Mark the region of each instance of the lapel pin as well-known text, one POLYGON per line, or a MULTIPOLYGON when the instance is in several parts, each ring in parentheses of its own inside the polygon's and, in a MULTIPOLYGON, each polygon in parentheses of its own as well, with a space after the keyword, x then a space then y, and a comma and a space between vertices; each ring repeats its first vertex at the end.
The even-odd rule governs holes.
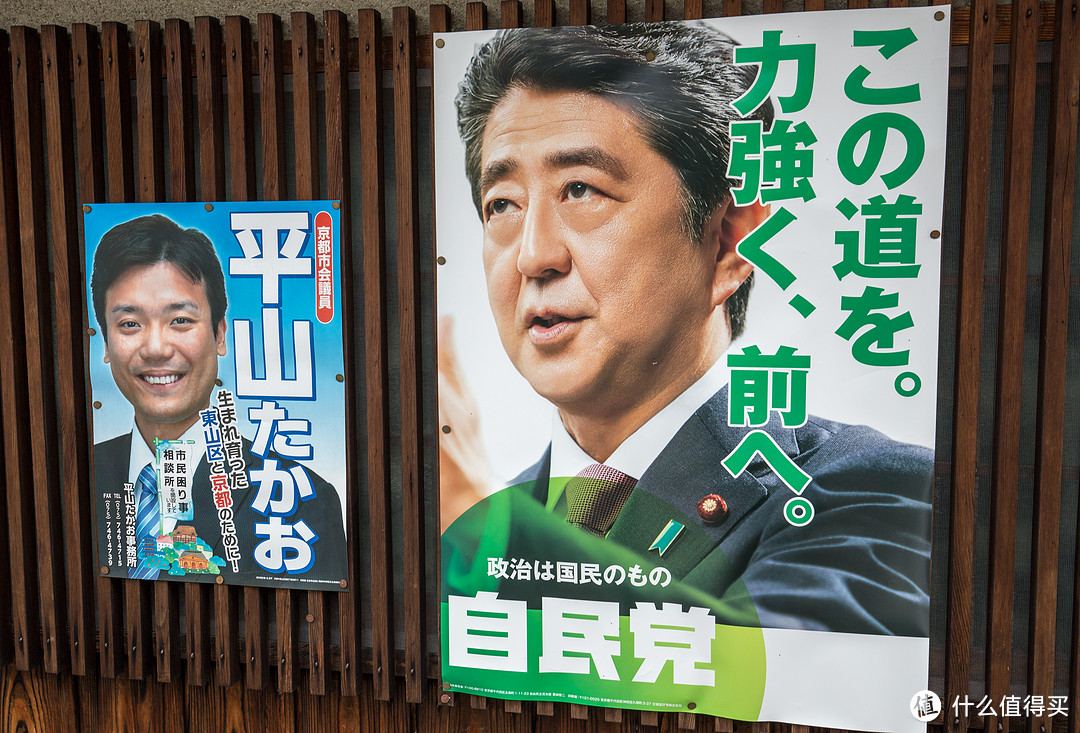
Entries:
POLYGON ((701 499, 697 506, 697 513, 704 523, 711 525, 719 524, 724 518, 728 510, 727 505, 723 498, 717 494, 708 494, 701 499))
POLYGON ((660 557, 670 547, 681 532, 685 525, 670 519, 666 526, 657 536, 653 541, 648 550, 658 549, 660 557))

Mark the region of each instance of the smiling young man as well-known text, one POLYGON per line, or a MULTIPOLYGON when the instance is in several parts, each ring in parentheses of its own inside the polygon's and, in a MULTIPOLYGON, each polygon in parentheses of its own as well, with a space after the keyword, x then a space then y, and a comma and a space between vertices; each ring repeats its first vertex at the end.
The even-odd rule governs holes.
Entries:
MULTIPOLYGON (((226 294, 223 271, 211 241, 198 229, 184 229, 163 215, 148 215, 116 225, 103 236, 95 252, 91 282, 93 305, 105 344, 104 357, 118 389, 131 404, 134 414, 132 431, 94 445, 94 465, 99 514, 118 522, 121 544, 125 533, 142 543, 144 536, 172 533, 177 527, 193 526, 199 539, 216 555, 225 559, 227 546, 211 487, 206 445, 199 412, 208 408, 217 383, 219 357, 227 355, 226 294), (178 477, 190 490, 190 520, 162 515, 161 492, 146 470, 156 465, 156 441, 180 441, 190 456, 178 477), (135 516, 122 516, 125 484, 131 484, 135 516)), ((316 534, 314 559, 306 575, 337 580, 345 577, 343 524, 337 491, 311 471, 306 471, 312 490, 312 499, 299 502, 290 522, 304 521, 316 534)), ((232 491, 232 521, 241 555, 238 573, 222 570, 242 581, 266 574, 253 562, 252 550, 259 543, 255 523, 266 519, 250 506, 257 493, 254 477, 249 488, 232 491)), ((243 439, 243 459, 249 469, 264 458, 273 459, 286 471, 296 465, 272 453, 253 457, 250 441, 243 439)), ((129 569, 129 577, 156 578, 159 571, 142 565, 129 569)), ((104 566, 109 546, 107 537, 99 537, 104 566)), ((210 580, 214 575, 199 575, 199 579, 210 580)))
MULTIPOLYGON (((784 502, 792 495, 761 460, 734 479, 720 465, 750 430, 727 425, 727 371, 721 358, 743 328, 753 267, 736 253, 737 244, 769 216, 760 203, 738 208, 730 196, 728 123, 740 118, 730 104, 753 84, 755 69, 732 64, 733 40, 705 26, 632 24, 605 28, 584 27, 503 32, 476 51, 457 96, 458 128, 465 146, 466 171, 483 228, 483 258, 490 304, 503 346, 518 372, 558 410, 546 454, 507 489, 469 508, 444 534, 444 594, 489 589, 538 604, 548 585, 497 581, 506 575, 482 566, 494 557, 545 560, 558 546, 560 559, 588 560, 602 568, 648 563, 668 570, 684 594, 673 598, 711 605, 721 623, 922 636, 928 629, 930 451, 897 443, 866 427, 844 425, 812 417, 800 428, 784 428, 776 418, 764 428, 782 450, 814 479, 805 492, 818 511, 811 523, 797 528, 784 519, 784 502)), ((618 592, 655 602, 664 591, 625 587, 618 592)), ((772 124, 772 108, 767 101, 748 117, 772 124)), ((468 475, 459 465, 442 465, 442 476, 468 475)), ((603 591, 586 586, 575 591, 604 599, 603 591)))

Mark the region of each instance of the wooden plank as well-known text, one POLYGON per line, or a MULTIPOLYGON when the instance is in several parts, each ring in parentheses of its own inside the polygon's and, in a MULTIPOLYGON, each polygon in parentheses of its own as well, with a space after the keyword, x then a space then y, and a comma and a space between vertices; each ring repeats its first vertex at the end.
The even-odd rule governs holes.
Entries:
MULTIPOLYGON (((13 99, 14 125, 20 244, 21 248, 24 326, 26 333, 25 353, 19 355, 25 365, 28 392, 29 420, 22 428, 35 437, 30 442, 33 481, 18 489, 29 493, 23 500, 32 500, 35 519, 33 535, 24 527, 24 540, 32 536, 39 547, 63 547, 59 477, 55 468, 59 461, 55 415, 55 389, 52 334, 52 313, 47 255, 48 251, 44 201, 45 191, 41 104, 41 47, 37 32, 25 27, 16 27, 12 29, 13 99)), ((44 670, 55 673, 67 665, 66 620, 59 619, 66 602, 62 567, 55 552, 37 552, 40 633, 43 643, 44 670)))
POLYGON ((216 18, 201 16, 195 20, 195 37, 196 81, 199 127, 199 170, 202 198, 207 201, 216 201, 226 199, 224 137, 225 126, 222 86, 223 69, 222 64, 223 43, 221 26, 216 18))
POLYGON ((703 4, 702 0, 684 0, 684 7, 683 18, 687 20, 698 20, 703 18, 703 4))
POLYGON ((523 17, 522 6, 520 0, 502 0, 500 7, 500 26, 503 28, 517 28, 523 26, 523 17))
POLYGON ((468 2, 466 5, 466 30, 481 30, 487 27, 487 18, 486 7, 483 2, 468 2))
MULTIPOLYGON (((993 100, 993 0, 977 0, 972 23, 967 85, 958 290, 957 298, 956 359, 954 372, 953 455, 951 482, 947 614, 944 699, 950 700, 969 693, 974 531, 978 426, 979 385, 972 375, 979 373, 981 353, 982 297, 993 100)), ((954 730, 966 733, 970 720, 964 710, 954 722, 954 730)))
POLYGON ((664 0, 645 0, 645 20, 648 22, 659 22, 665 20, 665 13, 664 0))
MULTIPOLYGON (((76 24, 73 28, 73 78, 80 194, 84 204, 105 201, 107 197, 104 166, 105 156, 102 127, 102 114, 101 53, 97 28, 86 24, 76 24)), ((119 583, 97 575, 95 580, 98 626, 99 671, 103 678, 114 678, 121 670, 124 658, 119 652, 122 638, 122 601, 119 583)))
POLYGON ((782 0, 764 0, 763 5, 763 12, 767 14, 778 13, 783 11, 783 4, 782 0))
MULTIPOLYGON (((107 177, 110 202, 130 202, 135 200, 133 142, 131 123, 130 79, 127 28, 121 24, 111 22, 102 24, 102 46, 105 110, 105 133, 107 156, 107 177)), ((143 637, 144 629, 148 634, 153 622, 150 603, 151 589, 135 580, 123 580, 126 633, 127 675, 133 679, 143 679, 147 674, 152 658, 149 648, 149 640, 143 637)))
POLYGON ((741 0, 723 0, 722 5, 722 15, 725 17, 736 17, 742 14, 741 0))
MULTIPOLYGON (((351 201, 348 59, 348 17, 340 11, 325 11, 324 16, 325 97, 326 101, 325 119, 327 147, 326 156, 328 196, 341 202, 341 243, 351 243, 351 201)), ((359 635, 360 623, 358 560, 359 555, 358 502, 359 468, 355 435, 350 434, 346 442, 346 482, 345 490, 347 542, 349 559, 347 585, 348 593, 339 597, 339 625, 342 695, 357 696, 360 690, 361 652, 359 635)), ((344 349, 344 367, 346 375, 356 375, 352 315, 356 311, 351 276, 353 270, 351 245, 341 248, 342 288, 343 316, 343 330, 346 335, 344 349)), ((357 425, 356 400, 360 390, 346 384, 345 395, 346 426, 357 425)), ((394 671, 388 666, 388 675, 394 671)))
POLYGON ((621 723, 623 718, 622 709, 616 708, 604 708, 604 713, 603 718, 606 723, 621 723))
POLYGON ((26 559, 33 546, 33 521, 29 436, 24 427, 29 421, 26 382, 21 375, 21 355, 25 351, 18 208, 15 153, 15 136, 11 93, 13 80, 9 36, 0 30, 0 337, 10 348, 0 349, 0 395, 3 399, 3 412, 8 551, 15 666, 26 671, 36 659, 37 623, 32 605, 37 594, 36 571, 26 559))
MULTIPOLYGON (((134 47, 137 109, 139 200, 144 203, 151 203, 165 199, 166 177, 164 171, 164 152, 161 47, 162 41, 159 24, 149 21, 138 21, 135 25, 135 43, 134 47)), ((151 583, 153 599, 153 616, 157 677, 158 681, 171 681, 178 676, 178 650, 179 614, 176 586, 170 582, 151 583)))
MULTIPOLYGON (((993 13, 989 10, 975 11, 979 16, 992 15, 996 17, 994 39, 995 43, 1009 43, 1012 35, 1013 7, 1009 4, 997 4, 993 13)), ((970 28, 971 7, 954 7, 952 11, 951 45, 968 45, 971 37, 969 32, 970 28)), ((1038 42, 1053 41, 1057 4, 1053 2, 1041 2, 1037 19, 1037 38, 1038 42)))
MULTIPOLYGON (((1010 691, 1016 522, 1015 510, 1018 488, 1022 380, 1029 212, 1033 137, 1031 111, 1034 107, 1036 79, 1036 38, 1038 7, 1036 0, 1014 0, 1012 39, 1010 47, 1009 82, 1004 181, 997 362, 991 504, 991 518, 987 638, 987 694, 999 701, 1010 691)), ((1002 716, 996 719, 986 718, 986 726, 1000 725, 999 730, 1008 731, 1010 718, 1002 716)))
MULTIPOLYGON (((1037 404, 1036 447, 1031 554, 1032 575, 1030 604, 1028 685, 1031 690, 1054 690, 1055 637, 1058 576, 1058 547, 1063 457, 1069 294, 1074 185, 1076 166, 1077 99, 1080 87, 1080 14, 1061 12, 1056 19, 1052 67, 1043 248, 1040 359, 1037 404)), ((1052 729, 1054 721, 1047 714, 1032 718, 1030 729, 1052 729)))
POLYGON ((805 0, 804 5, 804 11, 818 11, 824 9, 824 0, 805 0))
MULTIPOLYGON (((441 4, 433 4, 429 6, 429 26, 431 33, 442 33, 451 31, 451 15, 449 5, 441 4)), ((503 6, 507 2, 511 2, 514 0, 503 0, 503 6)))
MULTIPOLYGON (((169 132, 169 183, 170 201, 193 201, 196 194, 194 131, 195 110, 191 85, 192 73, 192 36, 189 24, 176 18, 165 21, 165 66, 168 128, 169 132)), ((210 674, 210 590, 203 584, 189 583, 184 585, 186 652, 186 678, 189 685, 205 686, 210 674)))
MULTIPOLYGON (((389 440, 389 379, 384 211, 382 118, 381 19, 378 11, 364 10, 359 13, 360 49, 360 137, 363 264, 363 290, 365 321, 364 354, 367 447, 366 476, 368 494, 373 684, 375 700, 388 700, 392 694, 394 673, 395 617, 393 607, 392 498, 389 440)), ((449 12, 444 5, 444 12, 435 14, 433 28, 441 32, 448 26, 449 12), (439 23, 439 15, 445 16, 446 24, 439 23)))
POLYGON ((56 336, 56 363, 58 373, 66 377, 58 380, 59 437, 63 474, 63 534, 65 547, 68 642, 67 654, 74 674, 85 675, 92 661, 94 641, 92 583, 96 575, 92 567, 93 547, 90 539, 93 525, 87 525, 86 518, 91 515, 86 488, 89 484, 86 372, 83 350, 85 327, 83 316, 85 305, 81 242, 78 231, 78 203, 76 197, 76 170, 71 132, 74 114, 70 87, 72 50, 67 31, 55 26, 46 26, 43 30, 44 105, 52 243, 53 290, 56 336))
POLYGON ((195 184, 194 117, 195 113, 192 90, 192 39, 190 26, 186 21, 175 19, 165 20, 165 65, 168 127, 169 131, 169 196, 172 201, 194 201, 196 190, 195 184))
POLYGON ((555 26, 556 9, 554 0, 534 0, 534 27, 551 27, 555 26))
POLYGON ((654 711, 641 711, 639 714, 639 718, 641 726, 646 727, 659 727, 659 714, 654 711))
POLYGON ((393 13, 394 63, 394 107, 398 299, 401 423, 401 486, 404 542, 403 567, 406 701, 421 703, 426 685, 425 665, 426 617, 425 611, 426 583, 423 460, 421 438, 423 428, 422 411, 422 390, 420 361, 422 357, 420 299, 419 191, 415 56, 414 52, 415 16, 411 8, 397 6, 393 13))
POLYGON ((102 47, 105 108, 105 133, 107 156, 108 189, 110 202, 128 202, 134 200, 134 168, 130 105, 130 77, 128 62, 128 33, 125 25, 113 22, 102 23, 102 47))
MULTIPOLYGON (((227 84, 230 179, 230 198, 236 202, 256 199, 253 109, 251 73, 252 38, 248 18, 241 16, 228 16, 225 23, 225 65, 227 84)), ((267 601, 267 592, 258 588, 246 587, 243 592, 245 683, 248 689, 263 689, 268 680, 269 671, 267 601)))
MULTIPOLYGON (((297 199, 312 200, 319 198, 319 160, 317 119, 316 28, 314 15, 304 12, 294 12, 291 16, 291 36, 295 173, 297 199)), ((329 669, 330 615, 328 594, 318 591, 309 591, 306 595, 306 621, 308 629, 308 690, 313 694, 322 695, 326 693, 329 669)))
POLYGON ((591 23, 591 8, 589 0, 570 0, 569 5, 569 25, 587 25, 591 23))
MULTIPOLYGON (((199 133, 199 176, 202 198, 208 202, 226 199, 224 136, 226 124, 224 117, 222 83, 223 76, 222 57, 223 44, 221 27, 218 19, 202 16, 195 19, 195 62, 199 133)), ((236 588, 219 584, 213 590, 214 641, 215 651, 215 682, 222 686, 232 685, 239 680, 239 593, 236 588)))
MULTIPOLYGON (((286 171, 286 160, 284 104, 283 45, 281 19, 275 13, 260 13, 257 18, 260 100, 261 114, 262 200, 275 201, 288 197, 286 171)), ((299 599, 298 593, 287 589, 275 589, 274 594, 275 621, 277 633, 277 688, 280 693, 291 692, 296 688, 299 671, 299 650, 296 625, 299 599)))
POLYGON ((627 19, 626 7, 625 0, 608 0, 607 5, 607 23, 614 24, 625 23, 627 19))

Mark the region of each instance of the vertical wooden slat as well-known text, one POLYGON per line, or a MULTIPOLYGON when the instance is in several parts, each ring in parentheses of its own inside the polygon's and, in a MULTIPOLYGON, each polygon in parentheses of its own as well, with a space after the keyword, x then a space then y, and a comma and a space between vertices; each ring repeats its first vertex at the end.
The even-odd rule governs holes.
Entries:
POLYGON ((186 21, 175 19, 165 20, 165 65, 170 168, 169 173, 169 195, 171 201, 193 201, 195 196, 195 157, 193 132, 194 108, 192 90, 192 39, 190 26, 186 21))
MULTIPOLYGON (((1080 89, 1080 14, 1074 1, 1056 13, 1051 87, 1043 248, 1040 357, 1037 405, 1036 448, 1031 549, 1032 570, 1028 689, 1035 690, 1054 690, 1056 612, 1057 608, 1059 515, 1061 499, 1066 383, 1066 364, 1074 184, 1076 160, 1077 100, 1080 89)), ((1031 729, 1051 729, 1054 722, 1045 714, 1032 719, 1031 729)))
MULTIPOLYGON (((135 198, 134 178, 133 139, 131 127, 130 99, 129 46, 126 25, 110 22, 102 25, 102 43, 105 108, 105 133, 108 162, 109 202, 131 202, 135 198)), ((152 657, 147 636, 153 624, 150 602, 151 588, 135 580, 124 580, 127 667, 129 678, 142 679, 146 676, 152 657)))
POLYGON ((402 505, 404 541, 403 563, 406 701, 421 703, 426 685, 425 664, 426 619, 425 610, 426 584, 423 460, 422 451, 422 389, 420 363, 422 357, 420 299, 420 259, 416 92, 415 39, 415 16, 412 8, 396 7, 393 12, 394 74, 395 178, 396 184, 398 304, 400 365, 402 505))
MULTIPOLYGON (((167 114, 169 134, 169 186, 170 200, 182 202, 194 200, 196 192, 194 134, 194 106, 192 90, 191 29, 187 22, 177 19, 170 19, 165 22, 165 59, 167 114)), ((185 624, 187 648, 186 676, 189 685, 204 686, 209 678, 210 658, 209 587, 199 583, 186 583, 183 589, 185 601, 185 624)))
POLYGON ((697 20, 703 18, 703 5, 702 0, 684 0, 684 10, 683 17, 687 20, 697 20))
MULTIPOLYGON (((280 17, 271 13, 260 13, 257 18, 260 98, 261 112, 262 182, 263 200, 276 201, 287 197, 286 154, 284 124, 284 91, 282 27, 280 17)), ((275 619, 277 634, 278 692, 291 692, 295 689, 298 675, 299 655, 297 632, 295 625, 299 597, 296 592, 286 589, 276 589, 274 593, 275 619)))
POLYGON ((520 0, 502 0, 500 7, 500 24, 502 28, 514 28, 521 27, 523 22, 523 17, 522 6, 520 0))
POLYGON ((555 0, 534 0, 534 27, 553 27, 555 24, 555 19, 556 13, 555 0))
POLYGON ((105 110, 105 131, 109 198, 109 202, 128 202, 134 200, 134 170, 130 107, 130 76, 128 66, 129 41, 126 26, 113 22, 107 22, 102 24, 102 45, 105 110))
MULTIPOLYGON (((294 139, 296 197, 302 200, 313 200, 319 198, 318 141, 317 119, 316 26, 314 16, 305 12, 296 12, 291 15, 294 139)), ((320 591, 309 591, 306 595, 308 635, 308 688, 311 693, 321 695, 327 692, 330 622, 327 594, 320 591)))
POLYGON ((664 0, 645 0, 645 20, 648 22, 655 22, 664 21, 665 15, 664 0))
POLYGON ((804 10, 809 11, 818 11, 824 9, 824 0, 805 0, 804 5, 804 10))
MULTIPOLYGON (((449 31, 451 23, 449 7, 444 4, 430 5, 429 16, 429 25, 432 33, 441 33, 449 31)), ((503 0, 500 9, 501 20, 505 21, 508 14, 513 15, 515 6, 519 18, 521 3, 516 0, 503 0)), ((506 701, 504 708, 507 712, 521 712, 521 706, 520 701, 506 701)), ((436 556, 432 561, 434 567, 441 567, 441 542, 436 542, 436 556)), ((436 212, 435 192, 432 190, 430 206, 432 213, 436 212)), ((453 700, 449 693, 444 692, 440 697, 440 702, 444 703, 449 699, 453 700)), ((432 89, 432 119, 430 123, 434 130, 434 89, 432 89)), ((438 514, 438 488, 436 483, 436 511, 438 514)), ((437 242, 433 242, 433 249, 437 250, 437 242)), ((436 477, 438 474, 438 467, 436 467, 436 477)), ((433 65, 436 63, 433 57, 433 65)), ((433 56, 435 50, 433 45, 433 56)))
POLYGON ((33 545, 33 521, 29 436, 26 430, 29 409, 26 384, 21 375, 21 354, 25 353, 18 205, 18 185, 16 181, 15 136, 11 93, 14 76, 9 36, 0 30, 0 337, 10 348, 0 349, 0 393, 3 399, 4 440, 8 545, 15 664, 19 670, 28 670, 39 656, 37 622, 31 605, 37 593, 36 571, 28 561, 33 545))
POLYGON ((60 431, 60 445, 63 474, 63 531, 67 577, 69 647, 67 651, 73 674, 85 675, 93 655, 93 603, 91 588, 93 551, 86 518, 90 516, 87 487, 89 482, 85 375, 86 371, 83 359, 83 271, 77 219, 76 172, 72 135, 73 113, 70 82, 72 72, 70 40, 65 29, 47 25, 43 30, 43 60, 46 142, 48 153, 48 181, 51 221, 57 361, 60 431))
MULTIPOLYGON (((441 4, 433 4, 429 6, 429 26, 432 33, 440 33, 449 32, 451 28, 451 18, 449 5, 441 4)), ((500 12, 502 12, 508 2, 513 4, 514 0, 503 0, 500 7, 500 12)))
POLYGON ((360 133, 362 228, 364 286, 367 466, 370 554, 373 685, 376 700, 387 700, 393 692, 395 620, 393 608, 392 505, 389 445, 389 376, 386 323, 387 313, 383 171, 382 117, 381 18, 376 10, 361 10, 358 16, 360 48, 360 133))
POLYGON ((589 0, 570 0, 569 7, 569 25, 588 25, 591 21, 591 8, 589 0))
POLYGON ((224 139, 225 135, 225 126, 222 86, 223 71, 222 66, 223 43, 220 22, 215 18, 201 16, 196 19, 195 33, 198 117, 199 127, 199 170, 202 199, 209 201, 223 200, 226 196, 224 139))
MULTIPOLYGON (((33 438, 30 442, 33 480, 29 487, 33 498, 36 543, 41 547, 62 547, 60 484, 56 469, 59 463, 55 417, 55 385, 52 342, 52 313, 47 255, 44 166, 41 108, 41 49, 37 32, 25 27, 12 29, 13 101, 16 163, 24 313, 24 327, 26 331, 25 372, 28 383, 29 422, 25 427, 33 438)), ((39 608, 44 667, 47 672, 57 672, 67 665, 66 619, 60 617, 66 604, 62 565, 58 564, 58 552, 37 552, 39 608)))
MULTIPOLYGON (((138 21, 135 25, 135 64, 137 107, 139 200, 145 204, 163 200, 165 196, 163 114, 161 59, 161 37, 159 24, 149 21, 138 21)), ((171 682, 178 674, 178 592, 174 583, 154 582, 153 587, 153 615, 156 644, 155 655, 158 681, 171 682)))
MULTIPOLYGON (((987 693, 999 702, 1010 690, 1016 524, 1015 508, 1018 490, 1022 379, 1030 191, 1033 139, 1030 111, 1034 110, 1038 0, 1014 0, 1011 34, 1004 182, 997 363, 992 481, 987 640, 987 693)), ((1003 716, 994 720, 987 717, 987 725, 1001 725, 1000 730, 1008 731, 1010 719, 1003 716)))
POLYGON ((625 23, 627 19, 625 0, 608 0, 607 5, 607 23, 614 24, 625 23))
MULTIPOLYGON (((226 199, 224 136, 226 124, 224 118, 222 85, 223 81, 222 56, 223 44, 221 27, 218 19, 202 16, 195 19, 195 57, 199 136, 199 178, 202 198, 208 202, 226 199)), ((230 686, 239 680, 239 605, 237 588, 217 584, 214 589, 214 642, 216 655, 215 677, 217 685, 230 686)))
MULTIPOLYGON (((225 23, 225 64, 227 83, 230 178, 230 199, 237 201, 256 199, 253 110, 251 71, 251 31, 247 18, 240 16, 228 16, 225 23)), ((267 682, 268 672, 266 592, 256 588, 247 587, 243 589, 244 624, 244 657, 246 664, 245 682, 248 689, 262 689, 267 682)))
POLYGON ((486 5, 482 2, 468 2, 466 5, 466 30, 476 30, 485 28, 487 23, 486 5))
POLYGON ((769 14, 782 12, 783 8, 783 4, 782 0, 764 0, 763 5, 763 13, 769 14))
POLYGON ((742 9, 741 0, 723 0, 722 5, 722 15, 725 17, 736 17, 742 15, 742 9))
MULTIPOLYGON (((76 24, 73 29, 74 88, 80 195, 82 202, 91 203, 107 200, 104 170, 105 155, 102 128, 101 80, 101 53, 97 28, 86 24, 76 24)), ((121 670, 123 657, 119 653, 122 636, 123 607, 120 592, 120 584, 100 576, 95 580, 98 625, 99 670, 103 678, 114 678, 121 670)))
MULTIPOLYGON (((325 116, 327 148, 326 152, 328 196, 341 202, 341 269, 346 275, 342 282, 342 298, 344 303, 343 328, 345 334, 344 365, 346 375, 355 375, 353 312, 354 296, 352 287, 351 202, 348 62, 348 17, 340 11, 325 11, 324 16, 324 54, 326 111, 325 116)), ((350 434, 346 441, 346 527, 349 562, 348 593, 339 597, 339 624, 341 659, 341 694, 356 696, 360 691, 360 641, 358 636, 360 623, 358 572, 359 549, 358 540, 358 464, 356 435, 350 434)), ((346 425, 357 425, 356 398, 361 390, 347 384, 345 392, 346 425)), ((392 677, 392 661, 383 666, 392 677)))
MULTIPOLYGON (((978 0, 972 7, 966 101, 965 131, 956 333, 957 339, 954 379, 953 460, 951 481, 946 648, 945 660, 946 700, 967 694, 969 690, 973 564, 979 388, 978 379, 973 378, 980 370, 983 278, 993 103, 993 60, 995 12, 993 0, 978 0)), ((953 727, 960 733, 966 733, 970 722, 965 710, 961 712, 953 727)))

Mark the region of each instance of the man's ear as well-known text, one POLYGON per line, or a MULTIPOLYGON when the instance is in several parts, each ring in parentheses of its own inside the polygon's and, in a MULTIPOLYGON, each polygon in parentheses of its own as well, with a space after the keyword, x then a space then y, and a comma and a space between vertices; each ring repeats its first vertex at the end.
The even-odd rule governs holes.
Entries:
POLYGON ((705 225, 703 240, 716 254, 713 288, 713 307, 721 306, 753 272, 753 265, 738 255, 736 251, 737 244, 769 217, 769 207, 756 201, 744 206, 736 206, 730 198, 711 214, 705 225))
POLYGON ((223 317, 215 329, 216 335, 217 354, 224 357, 227 353, 226 340, 226 331, 227 327, 225 318, 223 317))

